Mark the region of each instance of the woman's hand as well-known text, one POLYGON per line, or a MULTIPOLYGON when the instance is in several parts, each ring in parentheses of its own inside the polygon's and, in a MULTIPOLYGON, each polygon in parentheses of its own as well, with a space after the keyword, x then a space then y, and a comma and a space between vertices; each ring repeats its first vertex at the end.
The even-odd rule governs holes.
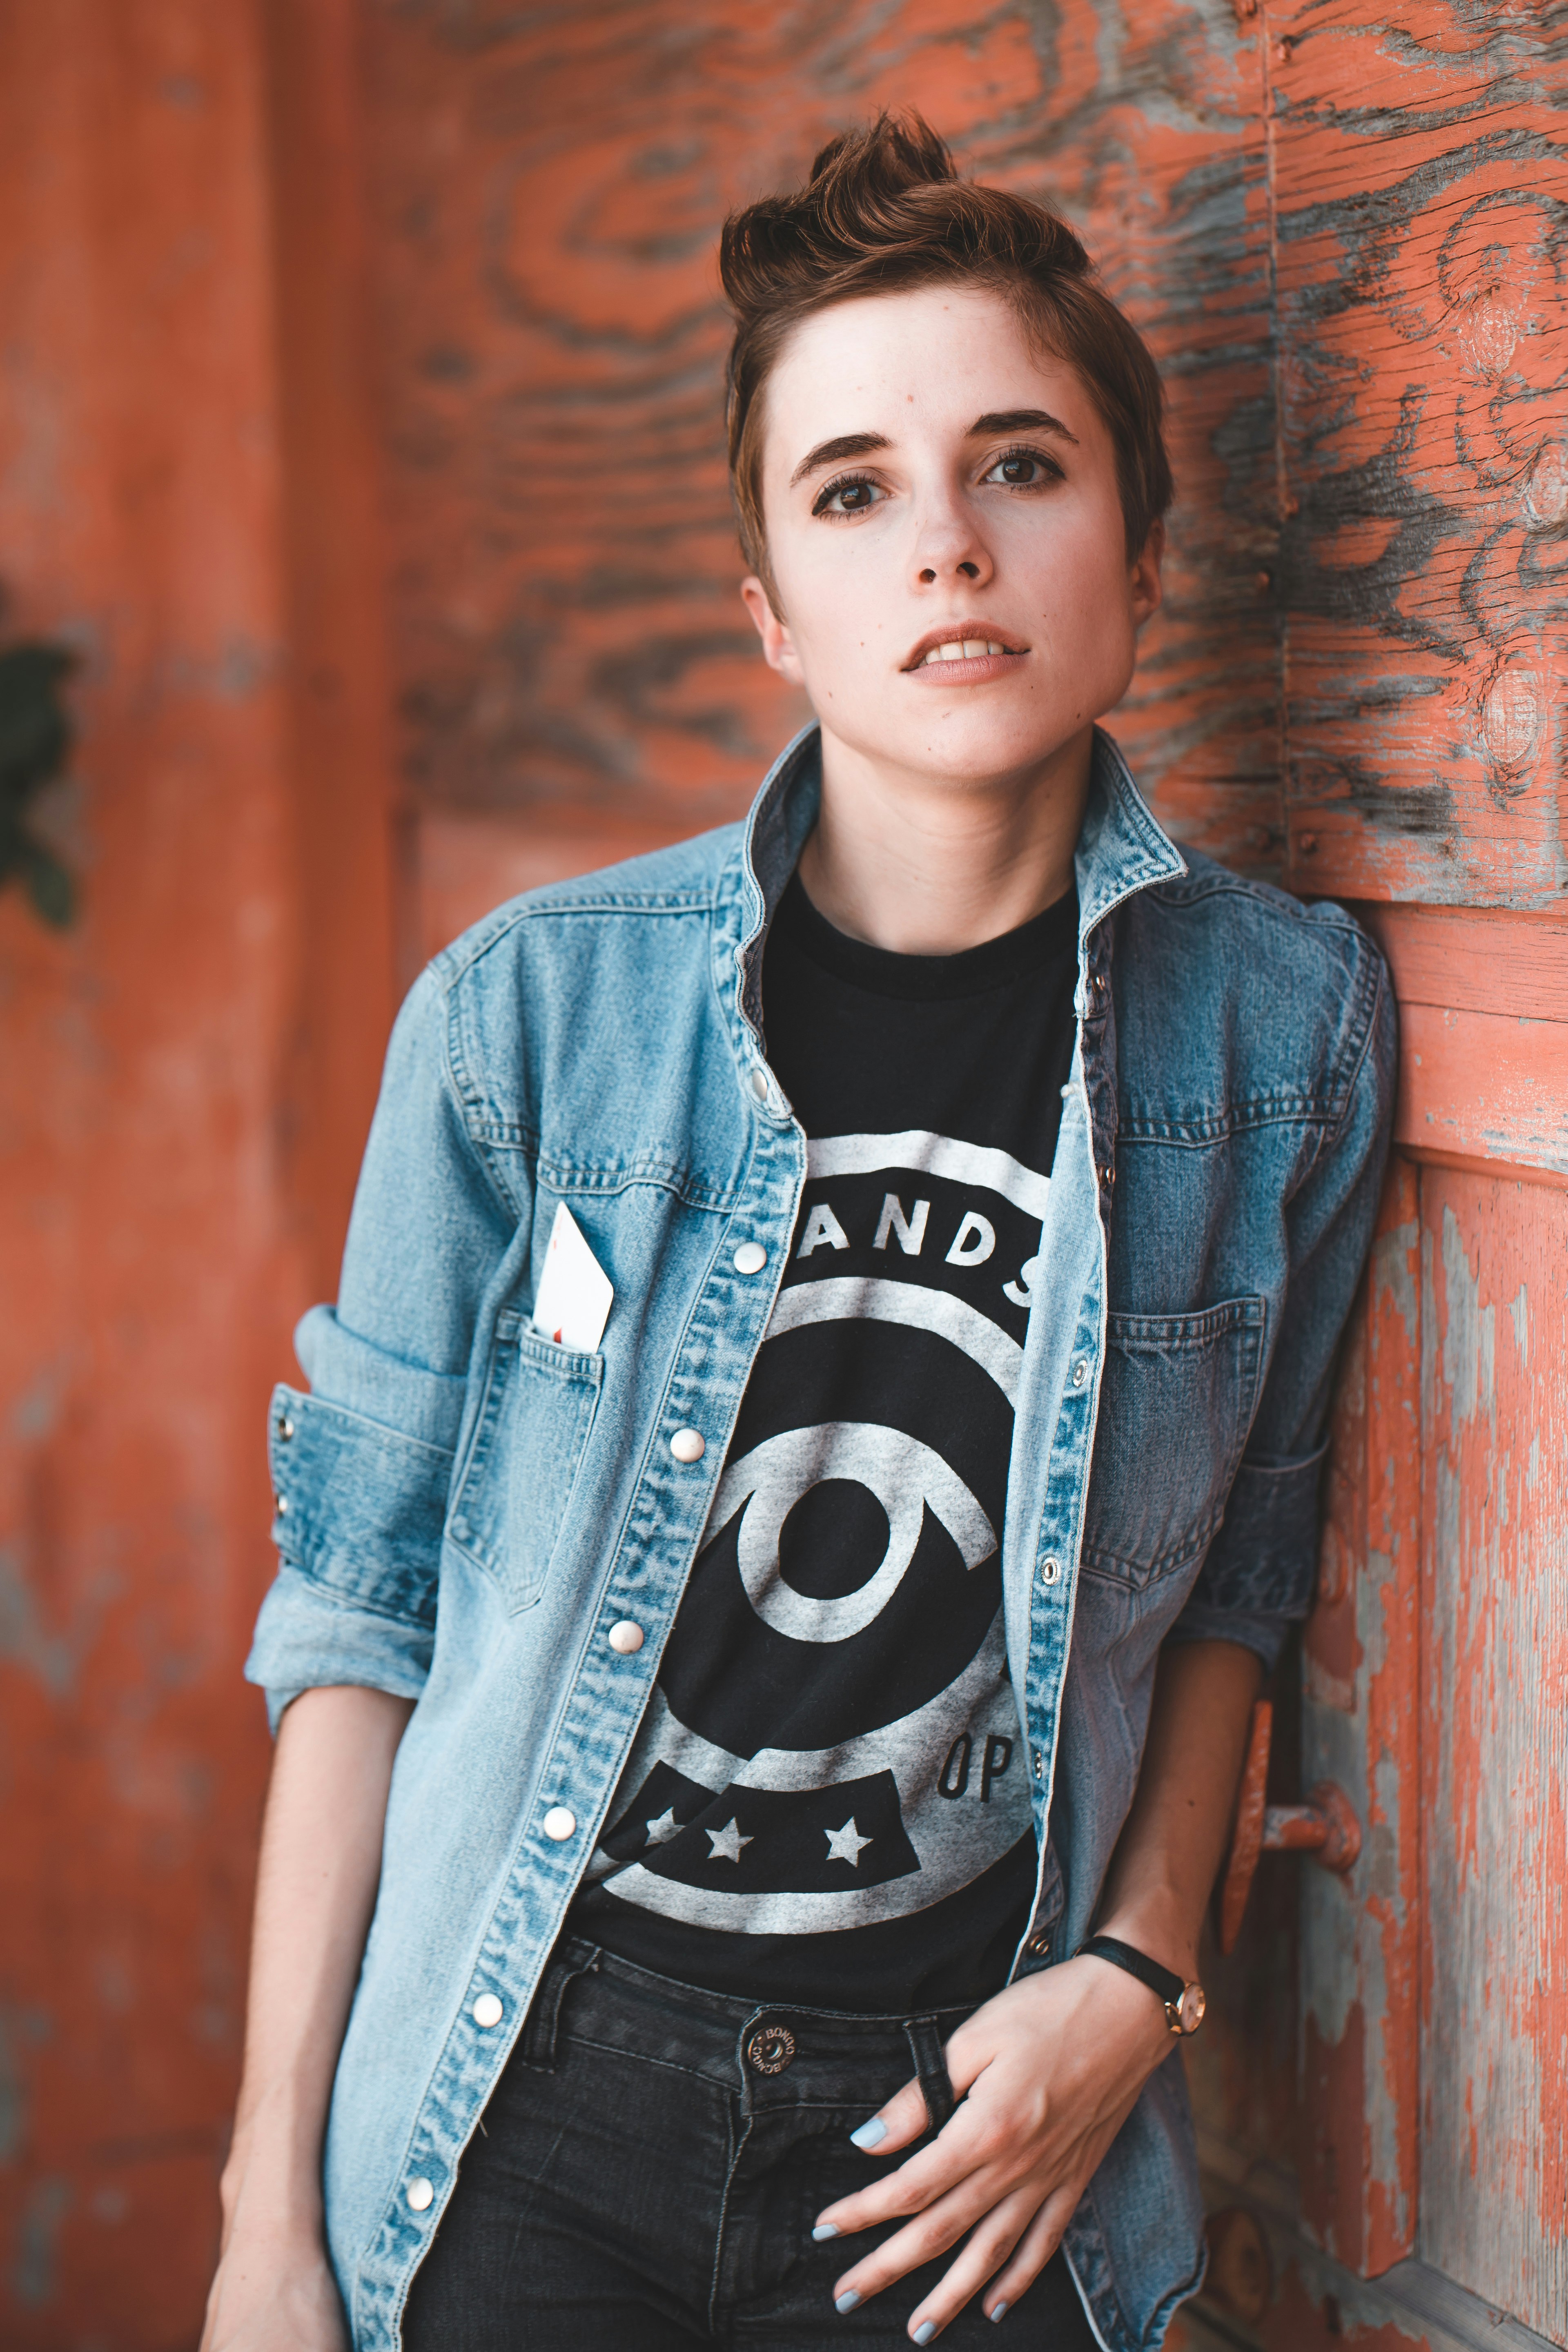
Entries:
MULTIPOLYGON (((900 2216, 916 2217, 837 2280, 834 2294, 840 2309, 851 2308, 966 2240, 961 2253, 910 2317, 910 2337, 929 2344, 975 2294, 985 2288, 984 2309, 994 2320, 1024 2293, 1054 2253, 1082 2193, 1151 2073, 1170 2053, 1173 2039, 1160 2001, 1146 1987, 1110 1964, 1085 1956, 1015 1983, 987 2002, 959 2028, 946 2046, 947 2066, 960 2106, 933 2143, 874 2186, 825 2209, 816 2224, 819 2233, 848 2235, 900 2216)), ((907 2147, 928 2128, 923 2094, 911 2080, 878 2114, 886 2132, 874 2142, 879 2154, 907 2147)))

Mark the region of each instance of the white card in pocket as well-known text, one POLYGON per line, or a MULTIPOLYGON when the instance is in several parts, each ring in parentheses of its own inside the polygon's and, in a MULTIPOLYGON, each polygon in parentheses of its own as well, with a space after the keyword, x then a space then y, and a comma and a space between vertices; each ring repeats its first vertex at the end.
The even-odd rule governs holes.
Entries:
POLYGON ((614 1289, 564 1202, 557 1206, 533 1309, 534 1328, 562 1346, 582 1352, 593 1352, 599 1347, 614 1297, 614 1289))

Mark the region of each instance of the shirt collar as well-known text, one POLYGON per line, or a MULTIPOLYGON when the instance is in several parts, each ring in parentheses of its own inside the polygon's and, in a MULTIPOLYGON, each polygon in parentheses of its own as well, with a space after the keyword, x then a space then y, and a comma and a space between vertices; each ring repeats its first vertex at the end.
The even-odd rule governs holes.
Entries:
MULTIPOLYGON (((773 914, 817 816, 821 796, 820 729, 815 720, 796 733, 770 768, 748 814, 742 847, 741 1010, 761 1034, 761 955, 773 914)), ((1081 941, 1121 901, 1153 882, 1186 874, 1187 866, 1178 848, 1154 818, 1114 740, 1098 725, 1094 730, 1089 794, 1075 857, 1081 941)))

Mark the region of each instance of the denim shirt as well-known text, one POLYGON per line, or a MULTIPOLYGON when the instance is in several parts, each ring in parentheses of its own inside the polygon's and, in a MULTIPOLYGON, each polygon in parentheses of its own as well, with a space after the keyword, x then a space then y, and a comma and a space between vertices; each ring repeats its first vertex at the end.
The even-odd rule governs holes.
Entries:
MULTIPOLYGON (((510 902, 435 959, 398 1017, 353 1218, 338 1303, 306 1315, 297 1342, 311 1391, 278 1390, 270 1426, 280 1571, 263 1605, 247 1675, 266 1687, 273 1717, 307 1686, 362 1684, 417 1699, 393 1771, 380 1895, 336 2078, 324 2161, 328 2242, 360 2352, 396 2346, 403 2305, 601 1827, 656 1677, 784 1265, 806 1166, 805 1140, 765 1060, 760 982, 766 929, 819 804, 819 744, 809 729, 776 761, 745 824, 510 902), (574 1353, 533 1330, 529 1312, 556 1204, 565 1200, 616 1288, 600 1350, 574 1353), (626 1618, 647 1636, 631 1656, 605 1638, 626 1618), (765 1247, 763 1272, 738 1272, 737 1247, 765 1247)), ((1112 740, 1099 732, 1079 847, 1078 1023, 1018 1392, 1002 1556, 1007 1651, 1029 1753, 1040 1874, 1017 1970, 1057 1965, 1087 1934, 1139 1771, 1157 1653, 1166 1638, 1236 1638, 1268 1653, 1313 1594, 1318 1485, 1334 1354, 1371 1235, 1391 1112, 1395 1017, 1379 955, 1342 909, 1300 904, 1172 845, 1142 802, 1112 740)), ((1203 2273, 1202 2216, 1182 2061, 1175 2050, 1150 2080, 1079 2205, 1065 2246, 1095 2329, 1109 2352, 1154 2346, 1203 2273)))

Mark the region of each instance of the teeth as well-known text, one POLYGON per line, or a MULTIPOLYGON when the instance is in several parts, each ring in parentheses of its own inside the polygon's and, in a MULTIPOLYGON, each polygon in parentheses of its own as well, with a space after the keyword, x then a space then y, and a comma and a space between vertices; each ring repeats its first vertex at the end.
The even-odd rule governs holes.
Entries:
POLYGON ((997 642, 971 639, 947 643, 931 648, 922 658, 921 666, 1003 654, 1006 649, 997 642))

